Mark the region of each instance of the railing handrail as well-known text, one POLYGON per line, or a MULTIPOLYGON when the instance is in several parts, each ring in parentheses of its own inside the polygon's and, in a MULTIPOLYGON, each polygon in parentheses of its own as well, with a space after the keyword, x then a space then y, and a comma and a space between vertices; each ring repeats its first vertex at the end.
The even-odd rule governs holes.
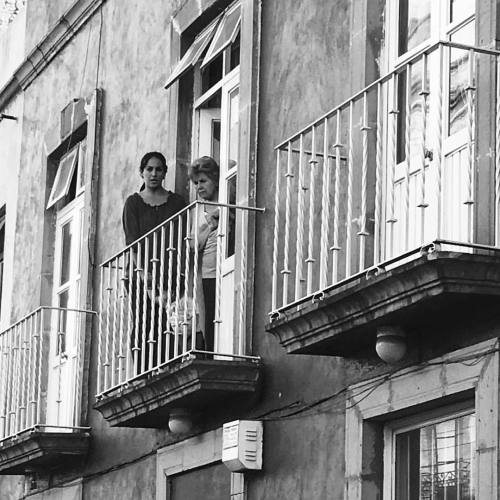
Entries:
POLYGON ((7 327, 0 332, 0 336, 4 334, 10 330, 16 327, 28 319, 32 316, 36 315, 39 311, 44 310, 60 310, 81 313, 98 315, 97 311, 83 309, 73 308, 67 308, 52 306, 38 306, 38 307, 23 317, 7 327))
POLYGON ((464 50, 473 51, 479 53, 496 56, 500 56, 500 50, 489 49, 448 41, 441 40, 421 49, 409 58, 399 64, 389 72, 377 79, 336 106, 325 113, 315 120, 275 146, 275 150, 281 149, 286 146, 291 142, 296 141, 300 136, 314 127, 319 125, 326 119, 330 118, 339 111, 347 107, 352 101, 356 101, 365 94, 372 90, 378 85, 387 82, 395 74, 399 73, 407 66, 424 55, 434 51, 438 46, 445 46, 464 50))
POLYGON ((195 200, 188 205, 169 218, 162 222, 145 234, 108 258, 100 264, 101 268, 106 266, 114 260, 148 237, 155 232, 186 213, 197 205, 204 205, 215 206, 238 209, 257 212, 264 212, 265 208, 254 207, 250 206, 207 201, 199 200, 195 200))

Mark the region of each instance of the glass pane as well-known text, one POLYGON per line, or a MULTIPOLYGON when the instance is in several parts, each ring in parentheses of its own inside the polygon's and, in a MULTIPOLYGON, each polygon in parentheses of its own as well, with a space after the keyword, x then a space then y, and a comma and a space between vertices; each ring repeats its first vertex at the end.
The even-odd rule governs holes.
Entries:
POLYGON ((399 21, 400 32, 399 41, 399 56, 412 49, 429 38, 431 30, 431 0, 403 0, 400 2, 399 21))
POLYGON ((475 454, 475 416, 470 414, 396 435, 396 500, 475 500, 473 476, 475 454))
POLYGON ((57 315, 57 335, 56 354, 60 355, 66 352, 66 343, 68 322, 67 311, 63 310, 68 307, 69 290, 65 290, 58 295, 58 307, 62 308, 56 311, 57 315))
MULTIPOLYGON (((467 108, 467 89, 469 86, 469 52, 461 49, 451 49, 450 53, 449 112, 448 134, 451 135, 466 127, 468 123, 467 108)), ((473 45, 475 40, 475 23, 472 21, 450 36, 451 41, 468 45, 473 45)), ((474 58, 471 63, 474 64, 474 58)))
POLYGON ((229 96, 229 126, 228 165, 228 170, 237 165, 239 150, 239 89, 235 89, 229 96))
POLYGON ((222 79, 223 75, 223 57, 221 53, 220 55, 212 60, 208 65, 203 68, 201 72, 202 78, 202 94, 206 92, 222 79))
POLYGON ((63 285, 65 283, 70 279, 71 267, 71 252, 73 233, 71 221, 62 226, 62 230, 61 239, 62 243, 61 252, 61 259, 60 278, 59 285, 63 285))
POLYGON ((61 159, 50 195, 47 207, 48 209, 59 200, 65 196, 68 192, 75 168, 77 160, 78 147, 71 151, 68 155, 61 159))
MULTIPOLYGON (((409 128, 410 146, 410 159, 419 157, 423 138, 423 99, 421 93, 423 86, 423 63, 419 61, 411 66, 411 82, 409 90, 410 104, 409 108, 410 114, 409 128)), ((398 114, 397 118, 398 122, 397 141, 397 159, 398 163, 406 160, 406 142, 407 136, 406 132, 407 120, 407 83, 408 73, 406 70, 399 74, 398 83, 398 114)), ((427 71, 426 80, 427 78, 427 88, 429 88, 429 75, 427 71)), ((426 113, 429 113, 427 108, 426 113)))
MULTIPOLYGON (((235 209, 231 208, 227 211, 228 215, 228 218, 226 222, 227 232, 226 248, 225 253, 225 257, 227 258, 235 254, 235 227, 236 213, 235 209)), ((230 204, 236 204, 236 190, 237 178, 235 174, 228 179, 227 184, 227 202, 230 204)))
POLYGON ((206 30, 196 37, 193 43, 189 48, 177 65, 169 77, 165 85, 166 88, 173 84, 178 78, 193 65, 196 63, 207 46, 210 42, 215 31, 218 21, 216 21, 209 26, 206 30))
POLYGON ((215 35, 203 61, 202 66, 207 64, 218 54, 234 40, 239 31, 240 21, 240 8, 239 6, 233 10, 226 13, 220 25, 219 26, 215 35))
POLYGON ((450 22, 456 22, 466 18, 474 14, 475 12, 475 0, 451 0, 450 9, 450 22))
POLYGON ((213 157, 219 166, 220 164, 220 143, 221 127, 220 120, 212 120, 211 133, 212 144, 211 145, 211 153, 212 159, 213 157))

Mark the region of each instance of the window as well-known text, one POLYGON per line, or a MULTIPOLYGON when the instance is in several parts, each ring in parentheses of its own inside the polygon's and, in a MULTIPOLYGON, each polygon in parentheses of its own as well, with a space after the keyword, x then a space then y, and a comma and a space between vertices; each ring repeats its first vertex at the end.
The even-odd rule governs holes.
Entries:
POLYGON ((393 492, 395 500, 471 500, 475 498, 474 487, 476 443, 475 435, 476 421, 473 407, 439 417, 425 419, 420 415, 418 424, 408 425, 407 421, 391 423, 388 427, 389 442, 385 444, 391 447, 394 455, 393 484, 393 492))
POLYGON ((231 474, 225 465, 219 462, 169 477, 167 499, 170 500, 183 500, 187 499, 194 500, 218 500, 231 498, 231 474))
POLYGON ((84 140, 75 146, 66 154, 60 159, 56 175, 49 198, 47 209, 55 205, 60 200, 67 196, 70 198, 66 201, 70 201, 83 192, 84 186, 85 160, 86 145, 84 140))
POLYGON ((396 121, 395 139, 396 149, 394 158, 388 153, 389 164, 395 163, 386 178, 387 206, 390 224, 386 229, 390 235, 386 242, 387 257, 398 255, 424 242, 439 238, 470 242, 473 237, 473 193, 475 188, 471 171, 473 167, 475 104, 475 68, 477 55, 463 48, 440 46, 423 55, 424 50, 440 40, 471 46, 476 44, 475 1, 387 0, 387 42, 385 50, 386 71, 395 73, 389 89, 387 114, 389 127, 396 121), (437 184, 439 175, 443 176, 444 193, 439 193, 429 187, 437 184), (419 190, 426 193, 420 196, 424 201, 417 199, 419 190), (425 215, 425 225, 420 222, 425 215))
POLYGON ((498 341, 494 339, 447 354, 420 366, 404 369, 392 375, 365 381, 350 387, 346 405, 346 500, 360 500, 370 493, 369 498, 377 496, 384 500, 467 500, 487 498, 496 498, 496 475, 490 472, 496 468, 498 449, 498 341))
MULTIPOLYGON (((166 89, 178 81, 178 98, 179 120, 174 123, 177 130, 177 156, 186 157, 190 161, 202 156, 212 156, 220 166, 219 193, 219 204, 237 205, 243 201, 247 206, 250 192, 249 173, 253 167, 251 161, 240 159, 242 151, 248 152, 253 131, 242 129, 241 124, 251 123, 242 119, 242 113, 251 113, 252 107, 248 99, 249 93, 242 96, 241 85, 252 86, 250 81, 241 82, 241 72, 240 61, 248 61, 243 71, 251 77, 248 65, 251 60, 252 45, 242 45, 242 21, 244 17, 243 8, 252 13, 253 8, 235 1, 214 19, 209 20, 201 31, 193 33, 188 30, 182 36, 192 40, 184 54, 174 67, 166 83, 166 89), (244 52, 249 57, 241 57, 244 52)), ((249 280, 243 278, 248 272, 248 258, 253 255, 245 249, 249 248, 248 215, 235 208, 220 206, 221 238, 218 254, 215 315, 215 351, 227 354, 245 354, 244 326, 246 311, 234 311, 237 305, 246 304, 246 300, 237 296, 246 293, 245 287, 239 285, 249 280), (247 258, 238 259, 244 246, 247 258)), ((247 12, 247 22, 252 20, 247 12)), ((191 191, 191 199, 196 197, 191 191)))
POLYGON ((222 428, 214 430, 159 449, 157 453, 156 500, 182 500, 186 499, 199 500, 240 498, 237 494, 242 487, 243 474, 231 473, 221 461, 222 455, 222 428))

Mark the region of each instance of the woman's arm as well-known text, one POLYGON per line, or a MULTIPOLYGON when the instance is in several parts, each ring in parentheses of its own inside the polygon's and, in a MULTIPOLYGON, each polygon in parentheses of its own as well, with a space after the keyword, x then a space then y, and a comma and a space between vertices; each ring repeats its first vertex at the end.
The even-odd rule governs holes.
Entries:
POLYGON ((122 220, 123 228, 125 235, 125 239, 126 245, 130 244, 136 240, 141 236, 140 232, 139 217, 137 211, 137 207, 132 196, 129 196, 126 201, 123 210, 122 220))

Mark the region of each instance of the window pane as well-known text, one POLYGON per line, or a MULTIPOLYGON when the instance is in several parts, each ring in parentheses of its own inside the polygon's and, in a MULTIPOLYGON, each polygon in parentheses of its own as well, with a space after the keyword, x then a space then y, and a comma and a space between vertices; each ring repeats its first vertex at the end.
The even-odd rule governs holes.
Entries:
MULTIPOLYGON (((467 115, 467 89, 469 85, 469 55, 468 51, 460 49, 452 49, 450 52, 450 75, 449 108, 449 114, 448 133, 451 135, 466 127, 468 118, 467 115)), ((468 45, 473 45, 475 38, 475 23, 472 21, 450 36, 451 41, 468 45)))
MULTIPOLYGON (((227 258, 234 255, 235 249, 235 232, 236 210, 231 208, 227 211, 228 215, 228 219, 226 223, 227 231, 227 235, 225 257, 227 258)), ((237 178, 235 174, 228 179, 227 184, 227 202, 230 204, 236 204, 236 186, 237 178)))
POLYGON ((165 85, 165 89, 173 84, 186 71, 197 62, 203 52, 211 40, 218 22, 218 20, 208 26, 206 30, 196 37, 193 43, 189 48, 170 75, 165 85))
POLYGON ((73 235, 72 226, 71 222, 67 222, 62 228, 62 235, 61 239, 62 243, 61 252, 61 259, 60 278, 59 285, 63 285, 65 283, 70 279, 71 265, 71 255, 72 239, 73 235))
POLYGON ((475 0, 451 0, 450 11, 450 22, 456 22, 466 18, 474 14, 475 12, 475 0))
POLYGON ((230 472, 224 465, 220 463, 173 476, 170 480, 170 500, 213 500, 230 499, 230 472))
POLYGON ((65 353, 66 349, 66 342, 68 322, 67 311, 63 310, 68 307, 69 290, 65 290, 58 295, 58 305, 61 309, 57 311, 57 333, 56 354, 59 355, 65 353))
MULTIPOLYGON (((409 91, 410 104, 409 108, 410 114, 409 128, 410 148, 410 158, 419 158, 423 136, 423 101, 421 93, 423 86, 423 65, 420 60, 411 66, 411 79, 410 88, 407 90, 408 71, 405 70, 400 73, 398 79, 398 111, 397 120, 398 124, 397 137, 397 163, 407 160, 406 155, 406 143, 407 135, 406 131, 407 123, 407 96, 409 91)), ((429 88, 429 74, 427 71, 427 88, 429 88)), ((429 113, 427 108, 426 113, 429 113)))
POLYGON ((61 159, 56 175, 47 206, 49 208, 62 198, 67 195, 74 172, 78 156, 79 147, 75 147, 68 155, 61 159))
POLYGON ((220 164, 220 137, 221 127, 220 120, 212 120, 211 127, 211 138, 212 142, 211 147, 211 153, 212 159, 213 157, 219 166, 220 164))
POLYGON ((229 145, 228 156, 229 160, 228 169, 232 168, 237 164, 239 152, 239 89, 235 89, 230 95, 229 100, 229 145))
POLYGON ((431 23, 431 0, 403 0, 400 2, 399 23, 400 28, 399 47, 399 55, 403 54, 417 46, 426 40, 430 37, 431 23))
POLYGON ((217 30, 211 44, 208 49, 205 57, 203 61, 202 66, 207 64, 236 38, 237 33, 239 32, 240 20, 240 6, 231 11, 227 12, 217 30))
POLYGON ((398 434, 396 438, 396 500, 475 500, 473 480, 475 440, 475 416, 471 414, 430 425, 421 428, 398 434))

